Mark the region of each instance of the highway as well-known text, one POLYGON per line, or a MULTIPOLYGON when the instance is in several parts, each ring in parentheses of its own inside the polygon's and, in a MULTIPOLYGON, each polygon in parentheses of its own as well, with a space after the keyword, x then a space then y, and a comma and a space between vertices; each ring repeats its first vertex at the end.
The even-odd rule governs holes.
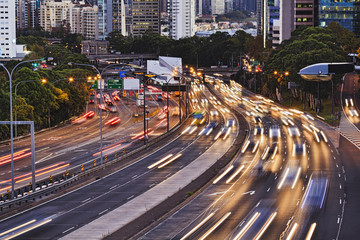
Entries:
MULTIPOLYGON (((230 113, 219 114, 217 117, 211 117, 207 112, 206 123, 199 125, 194 131, 188 132, 183 131, 189 126, 184 126, 180 129, 177 137, 161 147, 154 152, 138 160, 124 168, 108 176, 98 180, 75 191, 68 193, 51 201, 22 213, 1 221, 0 234, 0 236, 4 236, 20 234, 19 239, 50 239, 62 237, 88 223, 102 215, 130 201, 173 175, 196 159, 200 154, 204 152, 213 144, 217 141, 226 141, 226 139, 220 139, 214 140, 216 131, 207 132, 202 131, 209 121, 216 120, 219 125, 213 129, 218 130, 229 118, 233 118, 230 113), (1 235, 10 229, 11 233, 1 235), (33 226, 37 226, 34 230, 30 230, 33 226), (18 229, 12 230, 17 227, 20 226, 18 229), (29 232, 23 233, 24 230, 29 232)), ((194 96, 200 103, 204 96, 200 93, 195 93, 194 96)), ((206 111, 213 108, 209 103, 201 104, 206 111)), ((190 119, 188 124, 193 121, 190 119)))
MULTIPOLYGON (((163 222, 147 232, 141 239, 259 239, 278 239, 282 236, 288 236, 293 226, 297 225, 289 239, 304 239, 308 233, 313 220, 317 224, 313 233, 314 239, 336 239, 339 229, 338 219, 341 215, 344 192, 343 176, 336 150, 330 142, 326 143, 322 140, 317 142, 314 134, 306 129, 311 124, 317 125, 311 120, 294 113, 289 118, 290 112, 271 104, 253 104, 264 100, 256 97, 250 92, 238 87, 239 91, 231 91, 225 86, 215 84, 215 89, 218 89, 224 99, 235 109, 243 113, 251 125, 250 144, 244 143, 243 150, 246 146, 250 149, 241 154, 229 165, 228 169, 234 166, 220 181, 210 186, 192 201, 172 215, 163 222), (313 172, 322 172, 329 183, 322 194, 324 202, 318 210, 308 210, 308 201, 306 195, 309 178, 313 172), (273 146, 273 142, 277 142, 278 152, 267 160, 263 160, 268 146, 273 146), (279 126, 281 137, 275 140, 270 135, 269 130, 275 126, 279 126), (305 143, 304 153, 293 151, 293 142, 305 143), (290 125, 296 126, 299 130, 299 136, 290 136, 290 125), (256 147, 259 137, 261 143, 256 147), (271 107, 270 113, 264 113, 271 107), (259 135, 263 128, 263 135, 259 135), (309 213, 312 218, 307 218, 309 213), (262 113, 260 109, 266 109, 262 113), (236 97, 241 98, 240 102, 236 97)), ((265 159, 269 158, 269 150, 265 159)))
MULTIPOLYGON (((71 124, 40 133, 35 136, 36 155, 36 180, 47 178, 58 173, 63 173, 68 169, 73 167, 91 163, 95 160, 100 164, 100 121, 99 110, 97 107, 99 99, 96 99, 96 104, 89 104, 89 111, 96 113, 94 117, 77 119, 71 124)), ((114 157, 115 153, 122 154, 124 147, 126 152, 143 145, 143 121, 134 122, 133 113, 136 111, 135 100, 129 99, 122 99, 113 102, 117 112, 113 113, 108 111, 103 112, 103 157, 107 156, 109 160, 114 157), (121 120, 120 124, 111 125, 107 125, 108 121, 118 116, 121 120)), ((31 163, 30 140, 27 136, 14 142, 14 150, 16 187, 27 185, 30 181, 31 163)), ((2 167, 2 172, 0 175, 0 193, 4 193, 11 188, 10 153, 7 143, 0 146, 0 164, 2 167)), ((148 120, 149 136, 149 140, 165 132, 167 127, 160 126, 159 122, 166 122, 165 118, 160 120, 159 115, 155 115, 148 120)), ((151 109, 159 114, 164 111, 165 101, 159 102, 153 100, 148 102, 151 109)), ((178 116, 174 116, 170 115, 170 128, 174 126, 178 123, 178 116)), ((178 104, 172 99, 169 103, 171 108, 178 104)))

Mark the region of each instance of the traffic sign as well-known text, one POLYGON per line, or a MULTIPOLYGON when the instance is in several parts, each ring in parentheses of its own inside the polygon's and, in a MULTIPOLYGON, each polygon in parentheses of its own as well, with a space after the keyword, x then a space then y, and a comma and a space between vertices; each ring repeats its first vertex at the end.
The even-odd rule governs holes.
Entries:
POLYGON ((126 71, 119 71, 119 77, 122 78, 126 77, 126 71))
POLYGON ((121 79, 109 79, 108 82, 108 89, 122 89, 123 87, 123 80, 121 79))
POLYGON ((123 90, 123 97, 124 97, 128 96, 126 94, 126 90, 123 90))

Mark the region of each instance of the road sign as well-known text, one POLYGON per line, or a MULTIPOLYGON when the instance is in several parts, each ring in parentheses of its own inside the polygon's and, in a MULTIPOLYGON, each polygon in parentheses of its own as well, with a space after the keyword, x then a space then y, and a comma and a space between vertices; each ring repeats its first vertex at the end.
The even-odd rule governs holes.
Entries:
POLYGON ((129 91, 129 96, 133 96, 133 91, 129 91))
POLYGON ((119 71, 119 77, 122 78, 126 77, 126 71, 119 71))
POLYGON ((288 89, 294 89, 298 87, 298 85, 294 82, 288 82, 288 89))
POLYGON ((109 79, 108 82, 108 89, 123 89, 123 80, 121 79, 109 79))
POLYGON ((126 94, 126 90, 123 90, 123 97, 124 97, 128 96, 126 94))

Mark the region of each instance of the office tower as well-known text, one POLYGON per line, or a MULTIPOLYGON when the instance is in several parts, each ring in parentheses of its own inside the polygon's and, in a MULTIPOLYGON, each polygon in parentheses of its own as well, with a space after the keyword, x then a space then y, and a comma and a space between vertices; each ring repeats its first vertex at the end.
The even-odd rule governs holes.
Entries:
POLYGON ((291 33, 295 28, 294 20, 295 14, 294 12, 295 8, 295 1, 293 0, 280 0, 280 42, 281 42, 290 38, 291 37, 291 33))
POLYGON ((354 32, 356 36, 360 36, 360 1, 350 0, 352 1, 339 1, 319 0, 319 19, 321 27, 326 27, 329 23, 334 22, 338 22, 342 27, 354 32))
POLYGON ((190 37, 194 36, 196 31, 195 20, 195 0, 170 0, 169 5, 169 13, 170 33, 170 37, 177 40, 181 38, 190 37))
POLYGON ((160 0, 160 12, 167 12, 167 8, 168 0, 160 0))
POLYGON ((211 14, 214 15, 220 15, 225 13, 225 0, 211 0, 211 14))
POLYGON ((317 1, 315 0, 296 0, 295 7, 295 29, 299 26, 316 26, 318 25, 317 20, 318 16, 317 5, 317 1))
POLYGON ((195 0, 196 8, 196 16, 197 16, 201 17, 203 14, 203 0, 195 0))
POLYGON ((225 0, 225 13, 228 13, 233 11, 234 9, 233 0, 225 0))
POLYGON ((55 28, 66 27, 66 23, 67 13, 69 7, 72 3, 72 1, 70 0, 55 1, 51 0, 45 0, 41 3, 40 8, 40 24, 42 28, 46 31, 51 31, 55 28))
POLYGON ((147 32, 151 32, 160 34, 160 0, 133 0, 132 9, 132 31, 133 36, 140 36, 147 32))

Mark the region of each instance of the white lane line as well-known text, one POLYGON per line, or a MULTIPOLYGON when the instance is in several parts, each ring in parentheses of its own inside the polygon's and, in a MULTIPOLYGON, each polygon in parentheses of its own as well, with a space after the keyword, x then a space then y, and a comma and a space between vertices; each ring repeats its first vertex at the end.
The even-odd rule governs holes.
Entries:
POLYGON ((101 215, 108 211, 109 211, 109 209, 105 209, 105 210, 99 213, 98 215, 101 215))
POLYGON ((270 190, 270 186, 267 190, 268 193, 270 190))
POLYGON ((153 184, 149 185, 149 189, 150 188, 156 185, 154 182, 153 184))
POLYGON ((135 196, 133 195, 127 198, 127 200, 129 200, 133 198, 135 196))
POLYGON ((119 184, 113 186, 109 189, 111 190, 119 186, 117 185, 119 184))
POLYGON ((133 179, 137 177, 139 175, 135 175, 131 178, 133 179))
POLYGON ((84 203, 92 199, 90 198, 88 198, 82 201, 82 203, 84 203))
POLYGON ((72 227, 62 232, 62 234, 64 234, 70 231, 76 227, 72 227))

